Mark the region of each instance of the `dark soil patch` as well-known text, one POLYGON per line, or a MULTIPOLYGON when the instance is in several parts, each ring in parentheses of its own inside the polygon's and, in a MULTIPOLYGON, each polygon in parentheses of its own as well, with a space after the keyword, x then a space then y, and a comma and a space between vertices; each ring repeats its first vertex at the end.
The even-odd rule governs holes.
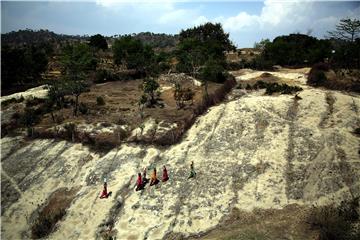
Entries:
POLYGON ((282 209, 277 210, 273 209, 262 210, 256 209, 252 212, 244 212, 235 208, 227 218, 218 226, 212 230, 199 236, 192 236, 187 239, 239 239, 237 240, 260 239, 316 239, 318 232, 311 229, 308 223, 306 223, 307 216, 309 215, 309 210, 294 204, 295 205, 289 205, 282 209))
POLYGON ((67 210, 70 206, 71 203, 75 197, 80 187, 75 187, 69 190, 66 188, 61 188, 52 193, 46 203, 35 213, 36 219, 33 224, 31 228, 31 236, 35 239, 47 237, 51 233, 53 232, 55 228, 57 223, 65 216, 67 210))

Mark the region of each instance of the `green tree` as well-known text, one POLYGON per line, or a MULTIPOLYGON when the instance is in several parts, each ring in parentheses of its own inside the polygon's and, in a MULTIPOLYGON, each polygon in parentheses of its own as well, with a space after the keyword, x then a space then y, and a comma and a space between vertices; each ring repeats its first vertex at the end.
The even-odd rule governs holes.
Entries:
POLYGON ((151 47, 147 45, 143 45, 141 41, 136 39, 129 35, 126 35, 115 41, 114 46, 113 44, 114 62, 118 65, 125 64, 128 69, 134 69, 144 72, 148 75, 152 75, 156 74, 155 61, 155 55, 151 47))
POLYGON ((193 104, 193 102, 194 92, 189 88, 183 89, 178 81, 175 84, 174 98, 176 102, 177 108, 180 109, 184 107, 185 103, 185 101, 189 101, 191 100, 193 104))
POLYGON ((359 37, 360 29, 360 21, 359 19, 355 19, 345 18, 346 19, 341 19, 339 24, 337 25, 336 26, 336 30, 328 32, 329 36, 334 38, 347 41, 354 42, 357 37, 359 37))
POLYGON ((255 42, 254 44, 254 48, 259 51, 263 51, 264 50, 266 45, 270 43, 271 43, 269 39, 263 39, 259 42, 255 42))
POLYGON ((193 38, 186 38, 188 39, 184 39, 179 43, 177 53, 177 58, 179 61, 177 68, 179 71, 189 73, 194 77, 198 75, 201 68, 204 64, 206 60, 207 55, 206 54, 206 48, 204 44, 193 38))
POLYGON ((88 86, 84 80, 88 71, 96 69, 97 62, 89 46, 85 44, 76 44, 78 45, 67 46, 65 47, 63 56, 62 57, 62 61, 64 68, 65 75, 63 80, 65 85, 63 89, 64 89, 66 93, 70 93, 75 97, 74 114, 76 117, 78 110, 78 101, 80 94, 88 90, 88 86))
MULTIPOLYGON (((158 83, 155 79, 151 77, 148 77, 143 80, 142 88, 145 95, 146 95, 148 100, 150 101, 150 105, 152 105, 156 103, 155 95, 156 91, 159 87, 159 85, 158 83)), ((142 101, 144 101, 143 96, 141 100, 142 101)))
POLYGON ((23 85, 27 83, 37 83, 41 78, 41 74, 46 70, 48 62, 48 58, 44 50, 34 45, 19 47, 11 47, 6 45, 1 47, 1 66, 2 88, 8 88, 12 87, 16 85, 23 85))
POLYGON ((84 74, 88 73, 91 70, 95 70, 97 65, 97 60, 92 52, 90 47, 86 44, 76 44, 74 45, 69 45, 65 46, 63 50, 63 54, 61 58, 61 62, 64 68, 64 72, 66 77, 73 80, 84 78, 84 74))
POLYGON ((181 31, 180 34, 178 47, 176 52, 176 56, 179 63, 177 66, 178 71, 189 73, 195 76, 199 75, 200 71, 209 59, 211 59, 221 65, 225 65, 225 51, 235 50, 235 48, 229 39, 229 35, 223 31, 221 24, 207 23, 196 27, 181 31))
POLYGON ((347 18, 349 19, 341 19, 339 24, 336 26, 336 30, 329 33, 333 44, 333 48, 335 51, 332 55, 332 66, 336 68, 348 68, 346 69, 354 68, 360 68, 360 58, 359 54, 360 50, 360 19, 353 19, 347 18))
POLYGON ((86 81, 78 80, 76 81, 70 81, 69 88, 69 89, 71 93, 75 98, 75 104, 73 112, 74 116, 77 116, 79 103, 79 96, 84 92, 88 91, 88 85, 84 82, 86 81))
POLYGON ((319 61, 323 61, 324 58, 330 57, 331 51, 331 43, 327 40, 319 40, 313 37, 302 34, 291 34, 289 35, 276 37, 273 41, 266 44, 261 56, 262 59, 258 59, 258 63, 259 62, 265 65, 269 65, 271 66, 276 64, 283 65, 296 65, 311 64, 319 61))
POLYGON ((28 135, 28 136, 32 137, 33 135, 33 126, 39 121, 39 117, 36 113, 36 111, 32 108, 25 108, 25 111, 23 115, 21 116, 20 121, 21 123, 27 127, 28 135))
POLYGON ((106 40, 105 37, 99 34, 97 34, 92 36, 91 35, 89 45, 97 49, 101 49, 104 50, 108 49, 108 45, 106 40))
POLYGON ((221 83, 225 81, 226 79, 224 72, 225 70, 221 63, 217 62, 213 59, 209 59, 205 64, 205 65, 202 69, 200 78, 203 83, 204 89, 204 96, 206 100, 208 97, 208 81, 221 83))

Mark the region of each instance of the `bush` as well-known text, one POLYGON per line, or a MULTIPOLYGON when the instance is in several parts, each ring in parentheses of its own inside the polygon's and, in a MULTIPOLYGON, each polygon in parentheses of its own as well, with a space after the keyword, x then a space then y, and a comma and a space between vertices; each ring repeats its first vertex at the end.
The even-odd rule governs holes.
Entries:
POLYGON ((355 134, 360 135, 360 127, 359 127, 355 129, 354 132, 355 134))
POLYGON ((27 127, 30 127, 34 125, 39 122, 40 119, 36 112, 33 108, 25 108, 25 112, 21 115, 20 119, 20 123, 27 127))
POLYGON ((325 73, 323 73, 330 70, 330 68, 328 64, 321 63, 317 63, 319 64, 315 64, 310 71, 308 77, 308 81, 306 82, 310 85, 315 86, 322 86, 325 84, 326 84, 327 79, 325 73))
POLYGON ((70 123, 65 124, 64 127, 66 131, 66 137, 67 139, 71 139, 74 143, 75 141, 76 126, 75 124, 70 122, 70 123))
POLYGON ((46 101, 45 99, 41 99, 36 97, 32 97, 32 98, 27 99, 25 103, 26 105, 26 107, 30 107, 38 105, 45 102, 46 101))
POLYGON ((226 80, 226 76, 224 73, 224 67, 220 64, 213 61, 208 61, 203 68, 200 75, 200 78, 203 80, 220 83, 222 83, 226 80))
POLYGON ((95 83, 103 83, 111 81, 115 81, 119 80, 118 76, 115 74, 111 72, 104 69, 100 69, 102 70, 97 71, 95 77, 95 83))
POLYGON ((98 96, 96 99, 97 105, 101 106, 104 105, 105 105, 105 101, 103 97, 102 96, 98 96))
POLYGON ((247 84, 246 88, 247 90, 256 89, 266 89, 265 94, 270 95, 273 93, 278 92, 282 94, 291 94, 304 90, 300 87, 296 86, 290 86, 286 84, 270 83, 265 82, 261 80, 257 82, 252 86, 249 84, 247 84))
POLYGON ((79 105, 79 109, 80 113, 84 114, 84 115, 88 113, 89 111, 89 110, 86 104, 84 103, 80 103, 79 105))
POLYGON ((242 62, 229 62, 228 64, 227 62, 226 69, 229 70, 233 70, 231 71, 238 70, 244 68, 244 63, 242 62))
POLYGON ((264 85, 266 85, 266 90, 265 94, 270 95, 273 93, 278 92, 279 92, 282 94, 291 94, 302 90, 303 89, 297 86, 290 86, 286 84, 281 84, 281 85, 277 83, 269 83, 264 85))

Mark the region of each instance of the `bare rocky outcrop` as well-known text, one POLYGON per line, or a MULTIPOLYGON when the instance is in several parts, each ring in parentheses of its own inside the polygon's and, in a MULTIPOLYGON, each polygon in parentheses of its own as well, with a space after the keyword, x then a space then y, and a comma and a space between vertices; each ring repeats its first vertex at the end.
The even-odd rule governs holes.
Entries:
MULTIPOLYGON (((197 236, 217 227, 236 210, 246 213, 263 210, 271 212, 284 209, 283 213, 316 205, 325 205, 360 196, 360 162, 358 150, 360 139, 352 132, 358 127, 359 117, 356 110, 360 105, 360 97, 333 91, 329 92, 305 86, 296 99, 293 95, 263 96, 257 92, 247 93, 210 108, 207 113, 198 118, 179 143, 166 148, 159 148, 149 145, 123 144, 101 156, 83 145, 64 141, 46 140, 27 141, 8 137, 2 138, 2 183, 6 191, 17 191, 13 198, 1 198, 5 206, 2 217, 2 235, 8 239, 16 239, 31 235, 30 216, 39 209, 56 190, 66 187, 80 186, 65 214, 49 237, 53 239, 91 239, 114 235, 119 239, 164 239, 197 236), (147 166, 149 174, 155 166, 160 177, 163 164, 167 166, 170 180, 152 187, 146 186, 145 191, 135 192, 134 187, 137 173, 147 166), (114 193, 110 199, 98 199, 104 177, 108 182, 108 189, 114 193), (189 169, 193 160, 197 174, 196 178, 188 179, 189 169)), ((148 118, 141 135, 150 137, 153 133, 160 132, 162 124, 148 118)), ((290 82, 292 75, 294 84, 302 84, 303 75, 296 73, 283 73, 290 82)), ((248 81, 264 72, 253 72, 236 78, 240 81, 248 81)))

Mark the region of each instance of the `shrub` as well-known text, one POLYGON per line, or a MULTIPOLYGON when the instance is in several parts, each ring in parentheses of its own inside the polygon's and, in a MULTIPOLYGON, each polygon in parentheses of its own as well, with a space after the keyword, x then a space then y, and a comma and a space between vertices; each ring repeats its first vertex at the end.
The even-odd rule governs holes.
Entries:
POLYGON ((36 111, 32 108, 25 108, 25 112, 21 115, 20 119, 20 123, 27 127, 30 127, 34 125, 38 122, 39 122, 40 118, 39 117, 36 113, 36 111))
POLYGON ((115 74, 107 70, 103 69, 97 71, 95 77, 95 83, 103 83, 111 81, 115 81, 120 80, 118 76, 115 74))
POLYGON ((278 92, 279 92, 282 94, 291 94, 301 90, 303 89, 297 86, 290 86, 286 84, 281 84, 281 85, 277 83, 265 83, 266 89, 266 90, 265 94, 270 95, 273 93, 278 92))
POLYGON ((105 101, 103 97, 102 96, 98 96, 96 99, 97 105, 101 106, 104 105, 105 105, 105 101))
POLYGON ((183 89, 179 83, 177 82, 175 85, 174 98, 176 102, 176 104, 179 109, 185 106, 185 102, 191 100, 191 104, 193 104, 193 102, 194 92, 189 88, 183 89))
POLYGON ((26 105, 26 107, 30 107, 35 106, 39 104, 43 103, 47 100, 44 99, 41 99, 36 97, 32 97, 32 98, 27 99, 25 103, 26 105))
POLYGON ((359 127, 355 129, 354 132, 355 134, 360 135, 360 127, 359 127))
POLYGON ((244 67, 244 63, 242 62, 229 62, 228 64, 227 62, 226 69, 229 70, 233 70, 231 71, 242 69, 244 67))
POLYGON ((320 86, 324 85, 327 79, 325 73, 323 72, 326 72, 330 70, 330 68, 328 64, 322 63, 318 63, 314 65, 313 66, 309 73, 307 83, 310 85, 316 86, 320 86))
POLYGON ((252 88, 253 87, 249 84, 246 85, 246 90, 251 90, 252 88))
POLYGON ((324 85, 327 79, 325 73, 321 70, 314 70, 312 69, 309 74, 307 83, 310 85, 316 86, 320 86, 324 85))
POLYGON ((203 80, 220 83, 222 83, 226 80, 226 76, 224 73, 224 67, 220 64, 213 61, 208 61, 203 68, 200 75, 200 78, 203 80))
POLYGON ((86 104, 84 103, 80 103, 79 105, 79 109, 80 113, 84 114, 84 115, 88 113, 89 111, 89 110, 86 104))
POLYGON ((75 141, 76 125, 73 123, 68 123, 64 125, 64 127, 66 131, 66 135, 67 139, 71 139, 74 143, 75 141))

